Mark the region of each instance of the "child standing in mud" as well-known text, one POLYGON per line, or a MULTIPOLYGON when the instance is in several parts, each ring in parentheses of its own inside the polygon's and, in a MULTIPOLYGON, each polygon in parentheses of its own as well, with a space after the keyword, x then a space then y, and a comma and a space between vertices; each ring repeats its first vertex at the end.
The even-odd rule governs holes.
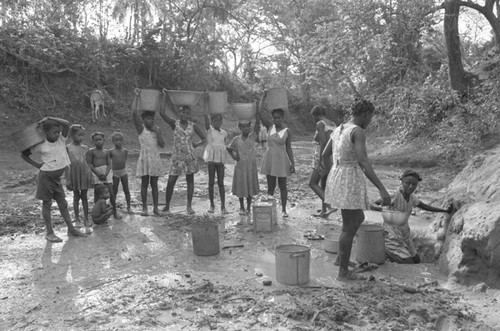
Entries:
MULTIPOLYGON (((93 173, 94 185, 103 184, 107 186, 110 192, 110 198, 113 209, 114 219, 121 219, 117 212, 115 197, 112 193, 113 189, 112 185, 111 158, 110 153, 103 149, 104 143, 104 133, 100 132, 94 132, 91 137, 94 143, 95 147, 89 150, 87 159, 93 173)), ((94 200, 97 201, 97 195, 94 190, 94 200)))
POLYGON ((330 205, 324 202, 324 191, 326 184, 327 177, 331 167, 331 158, 322 159, 321 156, 331 134, 336 127, 336 124, 332 121, 326 118, 326 111, 324 107, 316 105, 312 108, 311 113, 316 124, 316 130, 313 139, 315 144, 312 168, 309 184, 310 187, 322 201, 322 206, 320 216, 323 218, 327 218, 331 213, 336 211, 336 209, 331 207, 330 205))
POLYGON ((132 213, 131 206, 131 198, 129 188, 128 180, 128 176, 126 166, 128 155, 128 150, 122 147, 124 139, 122 132, 116 129, 112 136, 112 141, 114 145, 113 149, 109 150, 112 166, 113 194, 116 198, 118 192, 118 188, 121 181, 123 190, 125 195, 127 207, 127 211, 130 215, 132 213))
POLYGON ((144 111, 139 115, 139 102, 138 98, 140 90, 136 88, 134 100, 132 106, 134 125, 137 131, 140 145, 140 154, 137 163, 136 175, 141 178, 141 188, 142 216, 148 216, 147 197, 148 186, 151 186, 153 205, 153 214, 157 216, 162 216, 159 210, 158 195, 159 197, 158 182, 159 177, 164 175, 162 167, 160 153, 160 148, 165 147, 165 141, 161 130, 159 126, 155 124, 155 111, 144 111))
POLYGON ((73 226, 69 212, 61 179, 70 164, 70 160, 67 152, 66 145, 67 136, 69 131, 69 122, 63 119, 52 117, 47 117, 40 121, 46 137, 44 142, 22 152, 21 157, 27 162, 40 170, 38 175, 37 182, 36 199, 42 200, 42 215, 46 229, 46 233, 45 237, 50 243, 62 242, 62 239, 55 235, 51 222, 51 211, 52 199, 57 202, 60 212, 67 226, 67 232, 69 236, 86 236, 73 226), (31 156, 40 157, 41 162, 35 161, 31 156))
POLYGON ((184 105, 179 108, 179 120, 175 120, 168 116, 165 111, 166 106, 170 111, 175 113, 174 105, 168 93, 164 90, 164 99, 165 101, 160 109, 160 115, 172 129, 174 137, 172 157, 171 158, 171 166, 166 191, 166 205, 162 211, 170 212, 170 204, 173 194, 175 185, 179 176, 185 173, 187 186, 187 205, 186 210, 189 215, 196 213, 192 207, 192 200, 194 193, 194 175, 199 171, 195 149, 199 146, 205 144, 206 140, 205 134, 199 126, 191 121, 191 107, 184 105), (197 142, 193 141, 195 134, 201 139, 197 142))
MULTIPOLYGON (((385 247, 386 255, 390 261, 398 263, 409 264, 416 264, 421 262, 421 258, 418 254, 410 234, 410 227, 408 222, 402 225, 389 224, 384 222, 384 229, 385 247)), ((413 194, 422 178, 415 170, 406 170, 400 178, 401 185, 397 192, 391 195, 392 201, 388 209, 399 211, 410 215, 414 206, 430 212, 436 212, 451 213, 454 205, 450 205, 448 209, 437 208, 426 204, 422 202, 413 194)), ((372 209, 382 211, 381 200, 379 199, 372 203, 372 209)))
POLYGON ((114 212, 113 207, 107 204, 107 200, 111 195, 108 186, 104 184, 100 184, 95 187, 95 192, 97 199, 93 207, 92 212, 92 218, 93 222, 97 225, 103 225, 107 224, 108 219, 114 212))
POLYGON ((240 206, 240 215, 245 216, 249 215, 253 196, 259 195, 259 187, 257 166, 255 152, 255 144, 258 134, 258 126, 254 126, 254 130, 252 133, 252 125, 251 121, 240 120, 238 126, 241 131, 241 135, 234 137, 229 146, 228 150, 231 156, 236 161, 233 178, 232 193, 239 198, 240 206), (246 197, 246 211, 245 209, 244 200, 246 197))
POLYGON ((227 132, 221 128, 222 122, 222 114, 216 114, 209 116, 207 109, 205 107, 205 127, 207 131, 207 143, 203 157, 207 164, 208 168, 209 184, 208 189, 210 204, 209 213, 214 213, 215 208, 214 197, 215 176, 217 173, 217 181, 221 203, 221 212, 223 215, 227 213, 225 205, 225 193, 224 180, 225 164, 227 160, 227 149, 226 144, 227 132))
POLYGON ((68 178, 67 189, 73 192, 73 204, 75 219, 75 223, 76 227, 81 227, 81 224, 79 214, 79 202, 81 199, 84 216, 83 221, 86 233, 90 233, 90 226, 88 216, 89 212, 87 192, 89 188, 91 188, 93 184, 93 179, 91 171, 86 159, 89 148, 88 146, 82 143, 85 131, 82 125, 72 125, 70 128, 70 134, 72 139, 71 143, 67 145, 67 149, 71 164, 68 178))

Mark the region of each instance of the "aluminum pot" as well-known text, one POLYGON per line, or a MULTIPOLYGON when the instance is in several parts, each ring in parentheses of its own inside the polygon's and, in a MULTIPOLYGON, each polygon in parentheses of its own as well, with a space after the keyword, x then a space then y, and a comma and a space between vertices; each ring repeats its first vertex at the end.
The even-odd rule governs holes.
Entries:
POLYGON ((276 247, 275 252, 276 281, 286 285, 302 285, 308 283, 310 280, 310 248, 306 246, 294 244, 285 244, 276 247))

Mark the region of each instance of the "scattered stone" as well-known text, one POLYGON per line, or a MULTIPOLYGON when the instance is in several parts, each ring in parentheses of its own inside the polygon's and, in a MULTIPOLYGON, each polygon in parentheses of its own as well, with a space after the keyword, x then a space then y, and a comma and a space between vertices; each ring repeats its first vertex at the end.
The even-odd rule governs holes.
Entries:
POLYGON ((256 272, 255 274, 257 277, 261 277, 264 275, 260 272, 256 272))
POLYGON ((190 274, 186 274, 184 275, 186 278, 190 278, 192 276, 190 274))
POLYGON ((264 286, 268 286, 272 285, 272 280, 263 280, 262 283, 264 286))
POLYGON ((368 281, 374 281, 377 279, 372 275, 370 275, 368 281))
POLYGON ((477 293, 481 293, 486 292, 486 291, 488 288, 488 286, 484 283, 480 283, 475 286, 474 285, 473 291, 477 293))

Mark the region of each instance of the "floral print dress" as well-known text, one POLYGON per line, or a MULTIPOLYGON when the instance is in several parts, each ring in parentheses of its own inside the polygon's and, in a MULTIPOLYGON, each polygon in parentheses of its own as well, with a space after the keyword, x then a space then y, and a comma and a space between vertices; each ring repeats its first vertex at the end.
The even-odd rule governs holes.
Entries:
POLYGON ((357 129, 363 130, 360 127, 352 123, 347 123, 341 125, 335 129, 331 136, 332 142, 332 152, 333 164, 328 176, 325 191, 325 202, 336 208, 342 209, 355 210, 359 209, 364 210, 369 209, 370 206, 367 191, 364 173, 358 163, 357 157, 351 137, 354 130, 357 129))
POLYGON ((160 149, 157 138, 157 133, 149 130, 144 127, 143 126, 143 130, 139 136, 139 141, 141 148, 139 158, 137 162, 137 167, 136 174, 138 177, 147 176, 157 176, 155 177, 163 176, 165 172, 163 170, 160 155, 160 149))
POLYGON ((197 158, 193 145, 194 127, 194 123, 189 121, 185 130, 180 126, 180 120, 177 120, 175 125, 174 134, 174 148, 172 153, 171 162, 170 175, 178 176, 184 174, 193 174, 198 172, 199 168, 198 169, 197 158))

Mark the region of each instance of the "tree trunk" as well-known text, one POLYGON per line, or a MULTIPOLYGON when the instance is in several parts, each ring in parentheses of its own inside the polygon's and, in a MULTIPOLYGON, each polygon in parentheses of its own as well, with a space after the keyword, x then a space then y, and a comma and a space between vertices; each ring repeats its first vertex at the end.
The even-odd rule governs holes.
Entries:
POLYGON ((445 14, 444 21, 444 34, 446 42, 448 59, 450 86, 451 84, 452 89, 462 94, 468 94, 469 89, 471 88, 469 80, 463 67, 461 55, 460 41, 458 27, 458 21, 460 8, 460 4, 458 0, 446 0, 444 3, 445 14))

